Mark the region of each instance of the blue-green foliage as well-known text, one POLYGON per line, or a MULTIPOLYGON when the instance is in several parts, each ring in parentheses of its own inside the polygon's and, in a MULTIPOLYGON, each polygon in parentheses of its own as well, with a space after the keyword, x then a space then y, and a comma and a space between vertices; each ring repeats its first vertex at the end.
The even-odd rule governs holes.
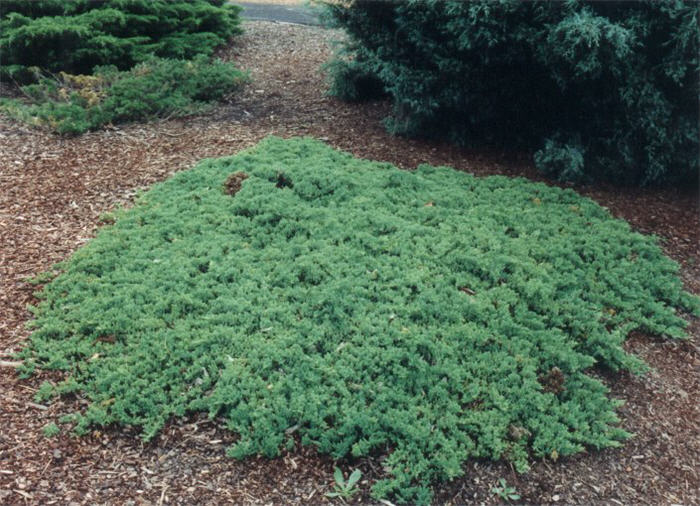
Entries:
POLYGON ((460 475, 467 458, 507 459, 523 472, 531 457, 574 454, 584 449, 616 446, 628 435, 621 429, 606 387, 588 372, 593 366, 640 371, 644 364, 621 347, 631 329, 681 338, 686 324, 676 313, 677 307, 698 310, 698 300, 682 291, 677 264, 664 256, 654 240, 634 232, 595 203, 574 192, 504 177, 478 178, 443 167, 422 166, 414 172, 401 171, 388 164, 359 160, 312 140, 270 138, 234 157, 208 160, 157 185, 59 268, 63 272, 43 289, 30 345, 24 352, 27 366, 66 370, 67 380, 56 392, 83 391, 91 403, 77 420, 77 430, 115 422, 143 427, 144 438, 152 438, 169 418, 198 410, 222 417, 239 438, 229 453, 237 458, 260 453, 271 457, 294 442, 291 433, 335 458, 388 453, 386 478, 374 485, 373 494, 398 501, 427 502, 431 483, 460 475), (235 184, 225 182, 235 172, 235 184))
MULTIPOLYGON (((349 33, 342 59, 330 68, 334 82, 330 90, 342 98, 361 99, 364 91, 354 85, 360 75, 364 84, 378 79, 394 102, 394 112, 387 122, 390 130, 398 134, 440 136, 462 144, 505 143, 538 151, 535 159, 539 168, 562 179, 605 178, 620 182, 650 183, 696 179, 698 174, 699 45, 698 2, 693 0, 594 1, 572 0, 560 1, 480 0, 468 1, 412 0, 401 2, 377 2, 370 0, 329 2, 330 19, 349 33)), ((375 85, 364 93, 375 96, 375 85)))
POLYGON ((89 74, 96 65, 114 65, 123 70, 153 56, 168 58, 189 59, 197 55, 211 55, 214 49, 240 31, 238 13, 241 8, 221 0, 3 0, 0 4, 0 49, 2 56, 0 63, 0 77, 11 77, 19 81, 28 81, 33 79, 32 66, 53 72, 62 71, 72 73, 89 74))

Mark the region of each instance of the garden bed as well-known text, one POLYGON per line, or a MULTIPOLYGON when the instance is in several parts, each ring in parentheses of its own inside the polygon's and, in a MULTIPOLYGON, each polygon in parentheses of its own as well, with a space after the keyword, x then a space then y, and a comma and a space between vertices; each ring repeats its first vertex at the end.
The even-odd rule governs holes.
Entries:
MULTIPOLYGON (((31 318, 24 306, 32 300, 33 287, 24 281, 66 257, 94 234, 101 215, 120 202, 129 203, 135 190, 190 166, 200 158, 232 154, 271 133, 284 136, 313 135, 362 157, 388 161, 408 169, 421 163, 444 164, 479 175, 499 174, 536 176, 524 157, 460 150, 448 146, 387 137, 380 122, 387 104, 345 105, 323 96, 323 83, 317 67, 330 55, 329 39, 335 34, 313 28, 251 23, 235 50, 240 67, 251 69, 252 84, 232 103, 207 116, 96 132, 74 139, 62 139, 2 120, 2 193, 0 197, 0 244, 2 272, 0 291, 2 348, 5 355, 17 350, 29 332, 22 325, 31 318)), ((66 399, 46 409, 33 404, 34 391, 43 380, 60 378, 51 372, 29 381, 19 380, 10 368, 1 368, 5 395, 0 416, 5 428, 0 443, 0 493, 3 500, 123 502, 127 500, 170 503, 215 500, 288 503, 321 499, 332 481, 333 461, 308 449, 296 447, 277 459, 254 458, 239 462, 226 458, 224 448, 234 441, 220 424, 195 416, 169 423, 158 437, 144 446, 136 432, 118 428, 96 431, 85 437, 45 439, 40 429, 65 411, 82 407, 82 398, 66 399)), ((528 501, 697 503, 700 438, 698 426, 698 324, 694 321, 689 342, 671 342, 635 335, 626 346, 657 370, 641 379, 623 373, 604 375, 614 397, 628 401, 619 411, 624 429, 637 434, 621 448, 563 459, 538 461, 527 475, 516 475, 507 464, 474 460, 467 463, 465 477, 436 489, 438 501, 496 501, 490 490, 502 476, 528 501)), ((683 264, 681 273, 688 289, 699 294, 700 264, 697 194, 666 190, 619 190, 602 187, 577 187, 641 231, 660 235, 665 252, 683 264)), ((381 478, 382 468, 371 458, 352 463, 363 469, 365 479, 381 478)))

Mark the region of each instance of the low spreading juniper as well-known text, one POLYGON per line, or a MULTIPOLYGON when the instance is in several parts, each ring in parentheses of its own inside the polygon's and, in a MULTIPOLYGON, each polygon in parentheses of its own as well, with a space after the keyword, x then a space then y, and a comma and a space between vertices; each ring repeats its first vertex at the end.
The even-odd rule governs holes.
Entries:
POLYGON ((248 79, 247 74, 237 69, 234 64, 199 56, 191 60, 151 58, 126 71, 118 71, 115 66, 96 67, 93 75, 74 75, 62 72, 57 76, 45 77, 38 82, 21 88, 24 95, 22 99, 0 99, 0 112, 36 127, 47 129, 60 134, 74 135, 101 128, 105 125, 150 120, 157 118, 185 116, 212 109, 215 103, 240 88, 248 79))
POLYGON ((532 458, 573 454, 588 448, 616 447, 629 435, 620 426, 613 400, 593 368, 644 371, 642 360, 624 351, 623 342, 631 330, 683 339, 685 322, 677 313, 682 309, 698 311, 698 299, 682 291, 677 264, 663 255, 654 238, 641 235, 594 202, 568 190, 501 176, 479 178, 444 167, 420 166, 416 171, 401 171, 389 164, 356 159, 312 139, 268 139, 236 156, 205 161, 150 189, 59 268, 60 274, 42 289, 31 341, 24 352, 26 372, 35 367, 64 370, 66 379, 54 392, 79 392, 90 401, 86 410, 62 421, 74 422, 77 431, 114 423, 140 426, 146 439, 154 437, 168 419, 202 411, 219 418, 239 437, 228 452, 237 459, 260 453, 270 457, 295 444, 290 428, 307 444, 336 458, 386 454, 386 477, 373 485, 373 495, 403 502, 429 502, 431 483, 459 476, 468 458, 506 459, 523 472, 532 458))

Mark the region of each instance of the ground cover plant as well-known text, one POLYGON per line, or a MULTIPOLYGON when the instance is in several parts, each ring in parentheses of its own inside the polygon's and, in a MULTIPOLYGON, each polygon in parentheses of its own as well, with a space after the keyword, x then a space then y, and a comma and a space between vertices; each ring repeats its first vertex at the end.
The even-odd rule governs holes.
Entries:
POLYGON ((564 180, 601 178, 619 182, 644 184, 698 180, 698 83, 700 79, 698 3, 692 0, 596 1, 575 0, 526 2, 511 0, 377 2, 370 0, 342 2, 318 0, 329 5, 330 19, 350 35, 344 43, 344 53, 328 68, 332 78, 331 93, 349 100, 360 100, 387 93, 393 102, 393 113, 386 121, 391 133, 443 137, 461 144, 520 146, 532 151, 536 165, 545 173, 564 180))
POLYGON ((34 79, 33 67, 52 72, 64 71, 74 74, 90 74, 96 65, 114 65, 123 71, 153 56, 181 59, 190 59, 197 55, 211 55, 214 49, 240 32, 239 7, 222 0, 43 0, 4 0, 0 6, 0 46, 3 56, 0 66, 0 77, 26 81, 34 79))
POLYGON ((698 310, 698 300, 682 291, 675 263, 662 255, 654 240, 636 233, 597 204, 573 192, 506 177, 478 178, 446 168, 423 166, 414 172, 400 171, 388 164, 358 160, 315 141, 270 139, 230 159, 209 160, 156 186, 57 270, 61 273, 43 289, 30 345, 24 352, 27 373, 35 366, 66 370, 66 379, 53 392, 82 392, 91 402, 86 411, 69 418, 78 431, 115 422, 143 427, 144 438, 152 438, 169 418, 198 410, 222 417, 240 438, 229 451, 235 458, 258 453, 273 456, 296 440, 337 457, 386 454, 386 478, 373 486, 375 496, 407 501, 428 502, 430 483, 460 475, 462 462, 471 457, 507 459, 524 471, 531 456, 555 458, 591 447, 617 446, 624 438, 605 387, 591 372, 594 367, 642 371, 643 364, 621 348, 626 335, 634 328, 669 337, 682 337, 685 323, 676 313, 679 308, 698 310))
POLYGON ((0 99, 0 110, 14 118, 35 126, 48 128, 60 134, 79 134, 109 124, 158 118, 183 116, 211 108, 212 104, 239 88, 247 79, 246 74, 236 68, 234 64, 218 61, 210 62, 206 57, 200 56, 190 61, 184 60, 153 58, 141 63, 126 71, 119 71, 115 66, 97 67, 92 75, 73 75, 62 72, 57 76, 46 76, 37 84, 26 85, 21 88, 24 95, 22 99, 0 99))
POLYGON ((21 87, 21 98, 0 98, 0 112, 35 126, 47 127, 60 134, 78 134, 107 124, 185 115, 200 111, 239 87, 245 77, 233 64, 210 60, 213 50, 240 32, 238 13, 241 8, 219 0, 171 1, 153 0, 41 0, 36 2, 16 1, 3 2, 0 8, 0 47, 3 53, 0 78, 7 82, 34 83, 21 87))

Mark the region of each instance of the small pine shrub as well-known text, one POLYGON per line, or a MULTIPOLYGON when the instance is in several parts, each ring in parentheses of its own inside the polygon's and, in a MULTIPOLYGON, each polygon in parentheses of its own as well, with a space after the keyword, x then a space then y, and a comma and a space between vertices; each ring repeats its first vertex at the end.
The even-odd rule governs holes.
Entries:
POLYGON ((498 144, 537 152, 535 163, 551 176, 569 180, 606 179, 621 183, 648 184, 666 182, 698 181, 698 126, 700 67, 700 30, 698 21, 700 6, 696 0, 587 1, 555 1, 487 0, 459 1, 428 0, 396 2, 318 0, 328 5, 327 16, 349 34, 339 60, 332 65, 330 93, 355 101, 361 93, 356 83, 359 70, 364 81, 378 80, 393 101, 394 109, 386 124, 396 134, 445 138, 458 143, 474 145, 498 144))
POLYGON ((682 339, 686 323, 676 312, 682 308, 700 313, 700 301, 682 290, 677 264, 663 255, 655 240, 632 231, 629 225, 575 192, 505 177, 478 178, 443 167, 422 166, 410 173, 386 164, 356 159, 313 140, 271 138, 233 157, 206 161, 155 186, 59 268, 63 272, 40 291, 34 331, 22 356, 33 366, 64 370, 67 379, 56 387, 57 392, 83 391, 90 407, 71 420, 79 434, 93 426, 117 423, 141 426, 146 439, 153 437, 168 419, 198 410, 223 419, 239 437, 228 453, 237 458, 258 454, 274 457, 299 434, 302 442, 336 458, 388 454, 383 464, 388 476, 373 485, 375 497, 415 503, 430 502, 430 484, 459 476, 467 458, 505 459, 524 472, 531 458, 574 454, 588 448, 617 447, 629 435, 621 428, 607 389, 591 371, 593 367, 642 371, 645 364, 622 348, 632 329, 682 339))
POLYGON ((15 118, 35 126, 48 128, 60 134, 79 134, 108 124, 187 115, 207 109, 211 102, 217 101, 238 88, 247 80, 247 76, 229 63, 215 61, 210 63, 207 58, 200 56, 191 61, 153 58, 137 65, 129 71, 119 71, 114 67, 96 67, 94 75, 89 76, 60 73, 58 78, 44 77, 39 83, 21 87, 27 100, 0 100, 0 110, 15 118))
POLYGON ((238 14, 241 8, 222 0, 109 0, 92 1, 84 0, 4 0, 0 4, 0 49, 2 56, 0 63, 0 78, 11 78, 23 83, 34 79, 34 68, 52 72, 64 71, 73 74, 90 74, 96 65, 114 65, 123 71, 154 56, 165 58, 190 59, 198 55, 210 56, 215 48, 240 32, 238 14))

